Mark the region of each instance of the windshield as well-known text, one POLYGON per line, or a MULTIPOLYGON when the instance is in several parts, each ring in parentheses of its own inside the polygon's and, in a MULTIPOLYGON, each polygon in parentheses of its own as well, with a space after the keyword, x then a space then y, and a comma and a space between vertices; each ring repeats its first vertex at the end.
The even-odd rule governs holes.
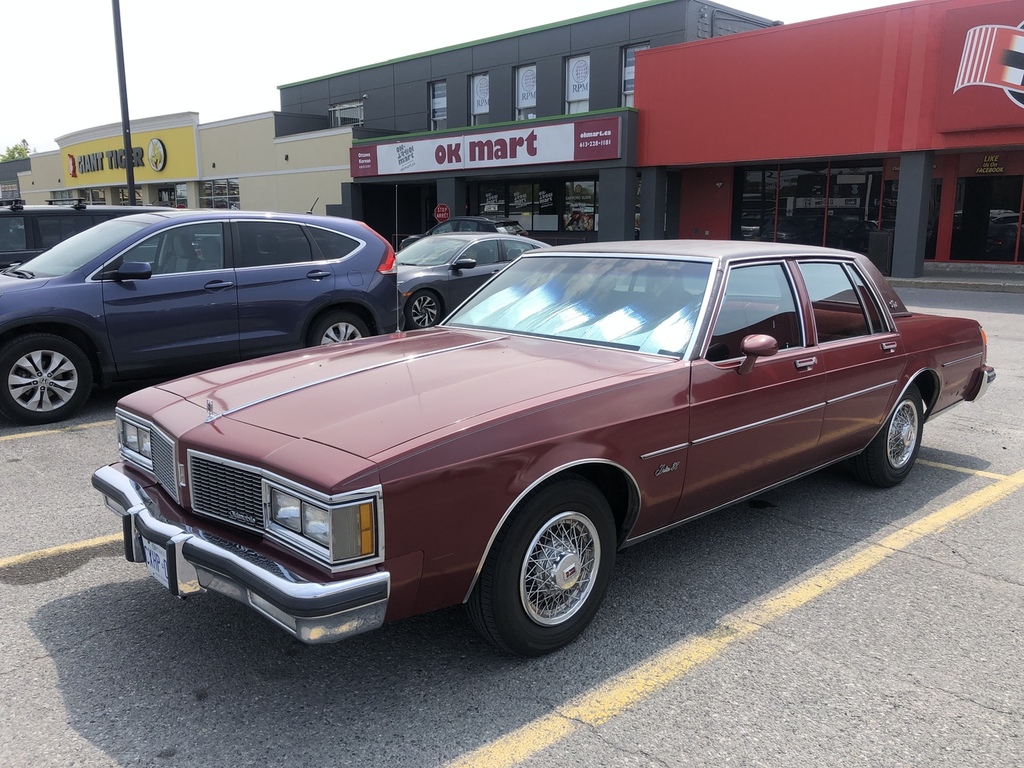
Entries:
POLYGON ((468 240, 446 238, 442 236, 432 236, 417 241, 402 249, 397 255, 397 261, 398 265, 415 266, 436 266, 448 263, 463 248, 470 244, 468 240))
POLYGON ((134 221, 128 218, 117 218, 99 224, 58 243, 48 250, 17 267, 18 272, 33 277, 53 277, 66 275, 82 267, 113 246, 149 225, 152 221, 134 221))
POLYGON ((712 269, 708 262, 573 255, 567 256, 523 256, 488 283, 446 321, 445 325, 524 333, 656 353, 677 355, 684 353, 690 343, 712 269))

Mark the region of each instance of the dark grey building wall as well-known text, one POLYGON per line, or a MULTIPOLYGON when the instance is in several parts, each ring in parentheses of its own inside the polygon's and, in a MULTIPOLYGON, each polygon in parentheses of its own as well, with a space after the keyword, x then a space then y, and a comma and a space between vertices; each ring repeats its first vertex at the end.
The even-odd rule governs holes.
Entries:
POLYGON ((621 106, 622 48, 646 41, 655 47, 770 26, 771 21, 711 3, 688 0, 650 0, 619 12, 610 12, 458 47, 282 87, 280 93, 282 111, 327 116, 329 105, 364 99, 364 126, 375 133, 429 131, 429 83, 443 79, 447 82, 448 128, 461 128, 470 125, 469 102, 470 78, 475 74, 490 74, 490 113, 485 122, 493 123, 514 120, 514 74, 517 67, 532 64, 538 65, 538 117, 551 117, 565 113, 564 80, 564 59, 571 55, 590 54, 591 71, 590 111, 621 106))

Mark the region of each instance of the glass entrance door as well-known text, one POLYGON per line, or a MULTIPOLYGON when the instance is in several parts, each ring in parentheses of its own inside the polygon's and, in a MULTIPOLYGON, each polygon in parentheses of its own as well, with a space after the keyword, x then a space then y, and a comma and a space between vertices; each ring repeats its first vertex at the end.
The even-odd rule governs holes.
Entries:
POLYGON ((1024 176, 1000 176, 992 177, 979 176, 958 178, 950 254, 953 261, 1018 261, 1021 226, 1021 205, 1024 176))

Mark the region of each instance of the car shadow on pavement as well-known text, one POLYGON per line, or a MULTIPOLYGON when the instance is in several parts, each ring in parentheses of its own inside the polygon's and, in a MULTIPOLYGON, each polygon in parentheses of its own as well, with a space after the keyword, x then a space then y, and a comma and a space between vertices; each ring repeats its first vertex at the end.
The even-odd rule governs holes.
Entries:
MULTIPOLYGON (((728 614, 804 578, 827 563, 981 486, 978 478, 921 465, 904 484, 886 491, 863 487, 837 467, 763 494, 624 551, 619 556, 610 592, 593 625, 572 645, 547 657, 524 661, 499 654, 475 634, 461 606, 385 625, 382 629, 332 645, 305 646, 242 605, 218 595, 203 595, 183 601, 172 598, 136 566, 107 555, 84 565, 116 580, 46 603, 29 622, 52 663, 65 711, 55 715, 117 764, 227 766, 311 763, 369 766, 440 765, 511 732, 684 639, 708 633, 728 614)), ((924 450, 921 457, 962 463, 973 459, 924 450)))

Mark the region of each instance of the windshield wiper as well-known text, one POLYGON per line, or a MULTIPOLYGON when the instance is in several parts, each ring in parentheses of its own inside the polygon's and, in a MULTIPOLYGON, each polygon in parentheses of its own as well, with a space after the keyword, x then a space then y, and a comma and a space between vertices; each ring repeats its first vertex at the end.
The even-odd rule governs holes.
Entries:
POLYGON ((11 269, 5 270, 5 274, 11 274, 24 279, 30 279, 35 277, 35 274, 27 270, 15 268, 9 268, 11 269))

